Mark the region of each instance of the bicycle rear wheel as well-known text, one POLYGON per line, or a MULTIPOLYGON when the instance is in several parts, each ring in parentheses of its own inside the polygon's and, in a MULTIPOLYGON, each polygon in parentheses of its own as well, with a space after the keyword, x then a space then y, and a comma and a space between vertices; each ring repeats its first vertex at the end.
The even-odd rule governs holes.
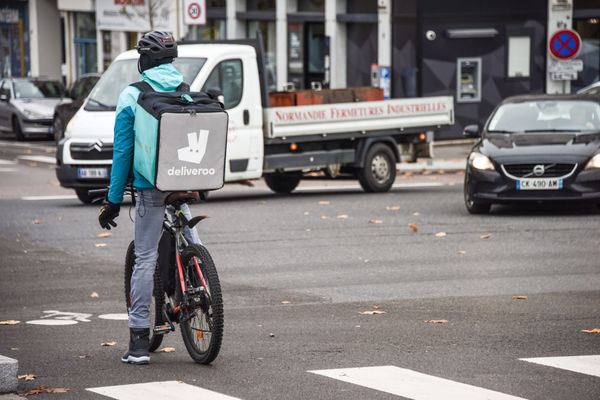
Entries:
MULTIPOLYGON (((160 272, 157 265, 154 275, 153 304, 150 305, 150 344, 149 351, 152 352, 159 348, 163 339, 163 335, 155 335, 153 331, 154 326, 160 325, 164 324, 164 319, 162 315, 162 309, 165 302, 165 294, 162 287, 160 276, 160 272)), ((135 263, 135 252, 134 241, 132 241, 129 246, 127 251, 125 265, 124 277, 125 299, 128 313, 131 307, 131 299, 130 295, 131 287, 131 279, 135 263)))
POLYGON ((207 249, 200 245, 194 244, 185 248, 182 253, 182 265, 186 279, 186 285, 195 288, 201 287, 202 283, 196 269, 194 259, 197 261, 207 286, 210 294, 207 304, 189 311, 180 324, 184 343, 190 355, 198 364, 210 364, 217 356, 221 347, 224 325, 223 304, 220 284, 215 265, 207 249))

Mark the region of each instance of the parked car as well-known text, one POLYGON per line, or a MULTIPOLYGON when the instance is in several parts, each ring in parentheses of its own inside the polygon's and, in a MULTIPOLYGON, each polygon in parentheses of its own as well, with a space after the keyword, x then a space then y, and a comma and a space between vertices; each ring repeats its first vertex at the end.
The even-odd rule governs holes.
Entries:
MULTIPOLYGON (((512 97, 505 100, 494 110, 483 129, 480 140, 476 143, 468 156, 465 178, 464 197, 466 208, 471 214, 481 214, 490 212, 492 204, 530 201, 585 201, 600 204, 600 97, 588 95, 534 95, 512 97)), ((464 128, 465 137, 480 137, 478 125, 471 125, 464 128)))
POLYGON ((73 83, 66 93, 67 97, 71 98, 73 102, 69 102, 58 105, 55 109, 53 119, 53 129, 56 142, 60 141, 64 136, 65 127, 78 110, 83 104, 88 95, 102 74, 96 73, 90 73, 83 75, 73 83))
POLYGON ((596 95, 600 95, 600 81, 597 81, 577 91, 577 94, 585 94, 596 95))
POLYGON ((38 136, 53 137, 52 119, 55 107, 59 104, 65 102, 70 102, 70 99, 65 99, 65 89, 61 81, 41 78, 6 78, 0 81, 0 129, 6 131, 12 131, 18 140, 23 140, 28 136, 38 136))

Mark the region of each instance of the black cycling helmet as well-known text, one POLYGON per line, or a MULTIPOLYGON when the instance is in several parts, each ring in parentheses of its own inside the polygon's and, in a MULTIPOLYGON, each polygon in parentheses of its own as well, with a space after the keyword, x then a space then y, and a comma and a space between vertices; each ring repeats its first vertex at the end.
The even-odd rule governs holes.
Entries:
POLYGON ((158 60, 168 58, 173 58, 178 57, 177 44, 173 37, 169 32, 159 31, 150 31, 152 32, 145 33, 139 41, 137 48, 138 53, 142 55, 146 55, 153 60, 158 60))

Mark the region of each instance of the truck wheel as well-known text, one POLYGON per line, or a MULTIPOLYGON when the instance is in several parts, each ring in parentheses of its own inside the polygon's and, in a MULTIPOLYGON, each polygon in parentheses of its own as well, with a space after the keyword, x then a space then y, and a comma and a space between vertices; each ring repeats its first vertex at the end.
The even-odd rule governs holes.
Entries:
POLYGON ((77 196, 80 201, 85 204, 92 204, 96 197, 92 196, 89 195, 87 191, 91 189, 85 188, 87 189, 75 189, 76 193, 77 196))
POLYGON ((396 172, 396 161, 395 156, 391 149, 386 145, 382 143, 376 143, 370 147, 366 155, 364 167, 357 170, 357 177, 362 187, 365 191, 370 193, 377 192, 388 192, 395 180, 396 172))
POLYGON ((292 192, 298 185, 301 179, 301 175, 279 174, 272 175, 265 175, 265 181, 267 185, 270 189, 276 193, 281 194, 288 194, 292 192))

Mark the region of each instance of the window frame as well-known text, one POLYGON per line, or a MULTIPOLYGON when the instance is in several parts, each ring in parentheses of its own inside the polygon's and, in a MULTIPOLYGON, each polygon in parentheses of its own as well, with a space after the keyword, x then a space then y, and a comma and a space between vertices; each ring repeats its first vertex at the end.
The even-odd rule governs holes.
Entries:
POLYGON ((221 86, 219 89, 224 94, 222 88, 223 79, 222 78, 221 66, 224 62, 239 61, 241 67, 240 72, 241 70, 241 91, 240 96, 237 102, 229 107, 225 107, 226 110, 230 110, 235 108, 241 103, 244 96, 244 64, 242 58, 227 58, 229 59, 224 59, 220 61, 216 64, 208 75, 202 87, 202 91, 210 90, 210 88, 206 88, 206 85, 210 78, 213 73, 219 67, 219 82, 221 86))

